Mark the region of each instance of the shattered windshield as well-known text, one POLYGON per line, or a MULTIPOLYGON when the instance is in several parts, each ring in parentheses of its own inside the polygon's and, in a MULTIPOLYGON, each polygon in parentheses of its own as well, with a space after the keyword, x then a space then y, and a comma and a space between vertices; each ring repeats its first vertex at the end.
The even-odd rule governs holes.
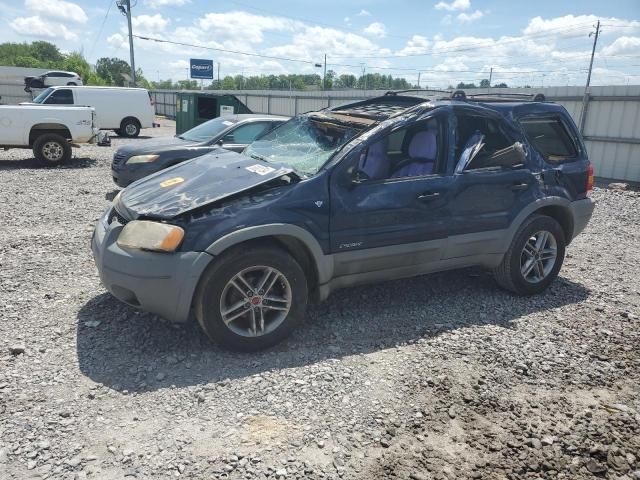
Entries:
POLYGON ((305 115, 301 115, 284 124, 253 143, 244 151, 245 155, 271 162, 284 164, 307 176, 313 176, 332 155, 355 135, 362 130, 354 125, 338 123, 327 117, 305 115))

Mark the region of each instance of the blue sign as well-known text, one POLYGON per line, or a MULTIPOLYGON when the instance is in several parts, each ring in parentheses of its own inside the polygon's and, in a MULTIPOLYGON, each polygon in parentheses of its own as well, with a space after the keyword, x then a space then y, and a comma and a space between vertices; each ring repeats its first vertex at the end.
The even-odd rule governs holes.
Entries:
POLYGON ((213 60, 199 59, 190 59, 190 77, 193 79, 213 79, 213 60))

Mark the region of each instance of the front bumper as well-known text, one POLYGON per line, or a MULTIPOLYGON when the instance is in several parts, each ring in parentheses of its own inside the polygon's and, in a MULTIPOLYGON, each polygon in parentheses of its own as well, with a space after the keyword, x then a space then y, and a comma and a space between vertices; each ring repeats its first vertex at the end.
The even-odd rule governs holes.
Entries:
POLYGON ((572 238, 574 238, 583 231, 590 220, 595 207, 595 201, 590 198, 574 201, 569 204, 573 218, 573 234, 572 238))
POLYGON ((171 254, 122 249, 117 245, 116 241, 123 226, 114 219, 111 224, 107 223, 110 207, 99 221, 95 229, 91 244, 94 259, 103 285, 118 299, 130 305, 158 315, 174 322, 184 322, 188 320, 193 297, 199 279, 213 257, 206 252, 177 252, 171 254))

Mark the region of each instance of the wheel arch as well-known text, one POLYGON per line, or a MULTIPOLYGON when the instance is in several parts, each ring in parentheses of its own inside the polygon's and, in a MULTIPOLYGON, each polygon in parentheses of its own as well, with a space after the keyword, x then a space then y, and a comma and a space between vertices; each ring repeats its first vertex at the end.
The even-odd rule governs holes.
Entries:
POLYGON ((540 214, 548 216, 556 220, 561 226, 565 235, 565 239, 567 246, 574 237, 574 218, 570 206, 571 202, 565 198, 559 197, 546 197, 537 200, 525 207, 511 223, 507 230, 502 247, 503 252, 506 252, 519 228, 527 218, 534 214, 540 214))
POLYGON ((256 243, 272 243, 284 249, 296 259, 307 275, 311 292, 320 284, 328 282, 332 276, 333 268, 332 257, 325 255, 320 245, 313 235, 302 227, 288 224, 272 224, 252 227, 235 231, 224 236, 214 242, 205 251, 214 256, 219 255, 231 248, 256 243))
POLYGON ((123 118, 120 123, 120 127, 121 129, 127 120, 133 120, 136 124, 137 122, 138 127, 141 128, 141 124, 140 120, 136 117, 130 115, 123 118))
POLYGON ((33 146, 36 139, 40 136, 44 134, 56 134, 61 136, 68 140, 72 140, 72 136, 70 131, 66 125, 58 123, 40 123, 32 126, 29 133, 29 146, 33 146))

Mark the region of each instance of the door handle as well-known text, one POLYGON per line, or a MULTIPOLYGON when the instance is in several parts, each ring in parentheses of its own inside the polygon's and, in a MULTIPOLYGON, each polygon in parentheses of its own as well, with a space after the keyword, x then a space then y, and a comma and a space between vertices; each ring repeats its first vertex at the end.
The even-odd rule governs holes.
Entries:
POLYGON ((529 186, 529 184, 527 183, 520 183, 518 184, 514 184, 511 186, 511 190, 516 191, 526 190, 529 186))
POLYGON ((440 196, 440 192, 426 192, 424 193, 419 195, 417 198, 422 201, 427 201, 432 200, 440 196))

